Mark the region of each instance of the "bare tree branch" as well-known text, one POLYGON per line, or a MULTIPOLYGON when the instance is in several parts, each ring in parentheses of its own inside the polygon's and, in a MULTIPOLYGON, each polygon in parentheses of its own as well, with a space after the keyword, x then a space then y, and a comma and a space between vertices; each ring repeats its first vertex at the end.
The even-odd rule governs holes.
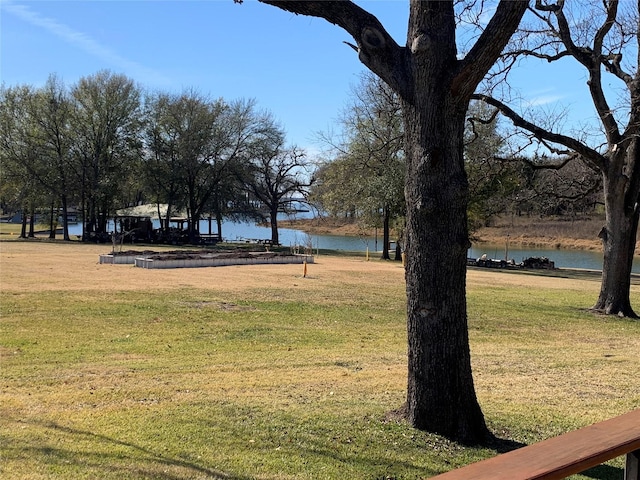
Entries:
POLYGON ((554 170, 560 170, 570 162, 579 157, 578 153, 574 153, 565 157, 559 161, 541 161, 538 159, 535 160, 526 158, 523 159, 532 169, 537 170, 545 169, 554 170))
POLYGON ((593 47, 594 52, 600 57, 602 54, 602 50, 605 38, 613 26, 617 16, 618 4, 618 0, 612 0, 608 3, 603 1, 603 4, 607 12, 607 15, 605 20, 598 30, 594 38, 593 47))
POLYGON ((476 127, 476 123, 479 123, 483 125, 488 125, 494 122, 497 116, 500 112, 500 109, 495 109, 488 118, 483 118, 475 116, 468 117, 467 120, 471 125, 472 135, 473 138, 469 141, 464 143, 467 145, 472 143, 478 139, 480 135, 477 131, 476 127))
POLYGON ((458 73, 452 84, 452 92, 458 92, 464 96, 471 95, 487 72, 482 66, 492 66, 508 42, 510 38, 503 35, 496 38, 495 32, 514 31, 521 19, 528 6, 528 0, 501 0, 487 27, 466 56, 459 63, 458 73))
MULTIPOLYGON (((542 0, 536 0, 536 8, 543 11, 551 11, 557 22, 557 33, 567 52, 586 68, 589 73, 589 81, 587 82, 594 105, 602 123, 609 143, 614 144, 620 142, 620 132, 612 110, 608 103, 603 91, 600 65, 606 61, 602 55, 602 51, 604 39, 614 23, 617 12, 618 0, 612 0, 608 5, 605 3, 607 14, 605 19, 597 31, 593 43, 593 47, 579 46, 574 43, 571 32, 571 27, 564 11, 564 0, 558 2, 549 10, 551 6, 542 4, 542 0)), ((615 62, 608 62, 611 69, 615 71, 615 62)), ((552 23, 547 19, 548 24, 552 23)))
POLYGON ((550 142, 564 146, 573 151, 576 152, 589 161, 600 168, 604 168, 607 162, 607 158, 574 138, 565 135, 554 133, 528 121, 518 114, 504 103, 490 96, 482 94, 473 94, 473 99, 482 101, 500 110, 503 115, 510 119, 515 126, 523 129, 533 134, 540 142, 550 142))

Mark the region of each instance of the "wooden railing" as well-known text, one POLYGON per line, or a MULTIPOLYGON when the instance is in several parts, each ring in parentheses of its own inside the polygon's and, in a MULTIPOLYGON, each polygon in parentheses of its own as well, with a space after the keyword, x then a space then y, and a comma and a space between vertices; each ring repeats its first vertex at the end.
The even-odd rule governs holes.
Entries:
POLYGON ((640 408, 629 413, 531 445, 433 477, 432 480, 557 480, 582 472, 619 456, 626 455, 625 480, 640 480, 639 472, 640 454, 640 408))

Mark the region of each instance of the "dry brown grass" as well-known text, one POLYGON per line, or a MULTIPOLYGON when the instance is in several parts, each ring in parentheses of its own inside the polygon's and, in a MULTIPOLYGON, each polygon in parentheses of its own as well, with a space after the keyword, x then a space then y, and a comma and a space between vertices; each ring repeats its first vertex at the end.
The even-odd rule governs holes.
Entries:
MULTIPOLYGON (((200 472, 222 472, 220 477, 257 478, 420 478, 491 453, 445 447, 449 444, 401 424, 381 422, 384 413, 401 405, 406 389, 406 335, 404 323, 404 271, 400 263, 321 255, 303 278, 303 265, 268 265, 166 270, 145 270, 126 265, 99 265, 98 254, 110 252, 110 245, 32 241, 0 242, 0 285, 4 301, 4 339, 0 350, 5 374, 0 423, 11 445, 8 464, 14 478, 28 478, 37 469, 58 468, 63 478, 125 478, 112 470, 116 464, 125 472, 149 471, 148 477, 132 473, 129 478, 206 478, 200 472)), ((493 430, 505 437, 528 443, 639 407, 640 391, 635 374, 639 367, 640 324, 624 319, 602 319, 585 312, 598 293, 598 277, 562 275, 570 278, 474 269, 467 273, 471 348, 478 397, 493 430)), ((640 286, 633 285, 633 303, 640 301, 640 286)))
MULTIPOLYGON (((492 222, 491 226, 481 228, 473 234, 474 243, 494 245, 503 245, 508 235, 511 245, 525 247, 577 249, 577 250, 602 251, 602 244, 598 236, 605 220, 600 216, 595 215, 590 217, 571 219, 560 217, 510 217, 499 218, 492 222)), ((361 235, 373 236, 376 232, 372 229, 365 229, 356 222, 343 219, 321 218, 298 220, 291 222, 281 222, 281 226, 285 227, 301 229, 308 233, 321 235, 325 234, 354 236, 361 235)), ((635 252, 640 256, 640 244, 635 252)))
MULTIPOLYGON (((257 267, 235 266, 215 268, 188 268, 148 270, 127 265, 99 265, 99 254, 110 253, 110 246, 73 243, 26 241, 0 242, 0 285, 4 291, 67 290, 97 290, 106 291, 175 289, 180 288, 214 288, 219 291, 238 291, 275 286, 319 291, 332 284, 342 284, 356 277, 363 288, 376 286, 381 275, 390 283, 402 283, 404 279, 404 270, 398 262, 367 261, 354 257, 319 256, 309 265, 307 278, 303 278, 303 267, 299 265, 261 265, 257 267)), ((578 288, 585 283, 593 288, 593 282, 580 279, 565 279, 559 282, 550 281, 547 277, 535 275, 515 275, 508 272, 472 270, 468 273, 468 285, 509 285, 558 288, 578 288)), ((154 247, 155 251, 172 250, 176 247, 154 247)))
MULTIPOLYGON (((1 260, 2 289, 8 291, 30 291, 36 288, 40 290, 71 290, 75 291, 90 290, 152 290, 190 287, 195 288, 206 288, 215 285, 217 289, 228 290, 235 290, 259 285, 267 281, 270 275, 279 275, 269 267, 249 272, 238 267, 191 269, 148 270, 134 267, 130 265, 99 265, 99 255, 111 252, 109 246, 71 243, 23 242, 0 242, 1 260)), ((167 247, 153 247, 154 251, 171 250, 167 247)))
POLYGON ((559 218, 517 217, 498 218, 491 226, 482 228, 473 235, 478 243, 503 244, 508 235, 510 244, 526 247, 559 248, 599 251, 603 249, 598 235, 604 223, 604 219, 598 216, 573 219, 559 218))

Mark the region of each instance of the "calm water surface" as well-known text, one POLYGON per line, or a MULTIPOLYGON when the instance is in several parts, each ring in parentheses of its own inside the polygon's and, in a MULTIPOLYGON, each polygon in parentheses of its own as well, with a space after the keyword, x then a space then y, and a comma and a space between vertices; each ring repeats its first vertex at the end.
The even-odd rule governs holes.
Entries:
MULTIPOLYGON (((553 261, 558 268, 577 268, 595 270, 602 270, 602 253, 589 251, 560 249, 537 249, 510 247, 507 252, 504 245, 483 245, 473 245, 468 254, 469 258, 478 258, 485 254, 490 258, 499 259, 513 259, 517 264, 527 257, 545 257, 553 261)), ((287 246, 301 245, 306 246, 310 245, 315 249, 326 249, 362 252, 368 250, 373 253, 382 249, 382 236, 376 237, 324 235, 312 235, 298 230, 281 228, 279 232, 281 244, 287 246)), ((269 239, 271 235, 270 228, 248 223, 223 222, 222 235, 226 241, 239 241, 263 239, 269 239)), ((70 234, 75 235, 81 235, 81 225, 71 225, 70 234)), ((633 273, 640 273, 640 259, 636 258, 634 262, 633 273)), ((202 220, 200 231, 204 233, 208 232, 208 222, 202 220)))

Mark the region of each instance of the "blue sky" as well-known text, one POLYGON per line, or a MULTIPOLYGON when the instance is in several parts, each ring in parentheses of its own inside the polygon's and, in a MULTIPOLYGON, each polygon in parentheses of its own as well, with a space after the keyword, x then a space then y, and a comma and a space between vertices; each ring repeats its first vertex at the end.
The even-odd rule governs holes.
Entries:
MULTIPOLYGON (((256 98, 258 106, 272 112, 285 128, 290 143, 313 149, 317 132, 330 130, 349 99, 351 86, 357 84, 359 75, 364 69, 353 50, 342 42, 353 40, 343 30, 320 19, 297 16, 251 0, 239 5, 230 0, 0 0, 0 77, 6 85, 28 84, 36 86, 43 85, 50 73, 57 73, 67 85, 103 69, 125 74, 147 89, 178 92, 191 88, 213 98, 256 98)), ((522 67, 512 83, 522 90, 524 103, 550 109, 567 107, 576 120, 589 119, 588 101, 584 103, 585 79, 582 73, 561 65, 553 71, 546 66, 522 67)), ((371 0, 356 2, 376 15, 400 45, 405 43, 408 8, 407 0, 371 0)))

